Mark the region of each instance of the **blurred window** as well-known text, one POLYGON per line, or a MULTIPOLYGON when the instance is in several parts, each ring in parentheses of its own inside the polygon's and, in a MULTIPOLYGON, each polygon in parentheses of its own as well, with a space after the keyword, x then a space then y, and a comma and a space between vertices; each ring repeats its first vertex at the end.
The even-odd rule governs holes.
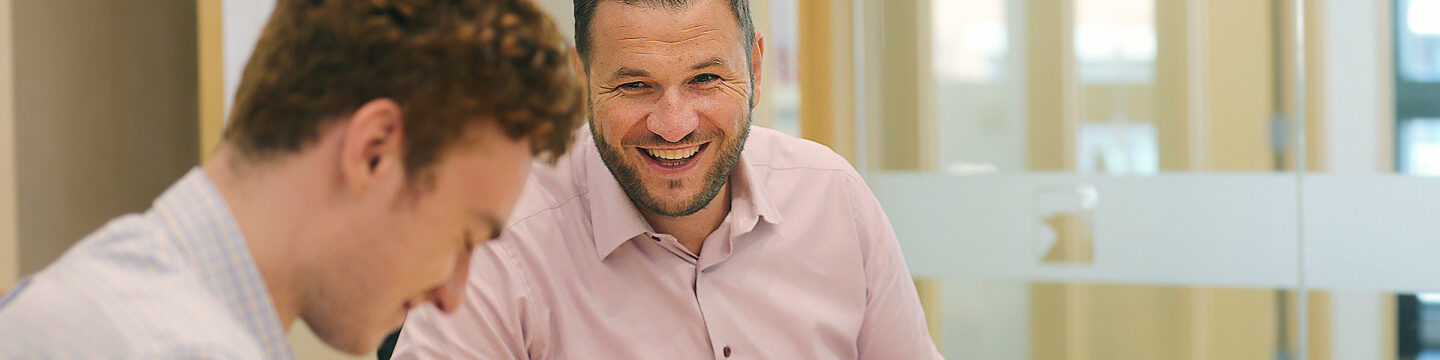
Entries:
POLYGON ((1157 41, 1154 0, 1079 0, 1074 3, 1073 50, 1078 69, 1076 78, 1081 85, 1081 120, 1077 134, 1076 170, 1083 173, 1128 174, 1154 174, 1158 169, 1158 147, 1154 116, 1143 104, 1151 101, 1142 94, 1153 93, 1157 41))
POLYGON ((762 95, 772 105, 771 128, 796 136, 801 136, 801 128, 798 111, 801 96, 796 65, 798 61, 798 0, 769 0, 771 16, 771 25, 765 34, 766 48, 765 57, 772 59, 773 77, 764 78, 770 92, 762 95))
POLYGON ((1399 65, 1398 69, 1401 77, 1407 81, 1422 82, 1440 82, 1440 0, 1401 0, 1401 13, 1398 19, 1401 24, 1397 36, 1399 65))
POLYGON ((1082 83, 1093 84, 1147 84, 1153 82, 1156 53, 1155 13, 1154 0, 1080 0, 1075 2, 1074 52, 1079 66, 1079 78, 1082 83))
POLYGON ((1440 175, 1440 0, 1396 0, 1395 28, 1396 60, 1395 88, 1396 106, 1396 167, 1399 172, 1408 174, 1434 176, 1440 175))
POLYGON ((1440 119, 1432 118, 1412 118, 1402 120, 1398 129, 1400 136, 1398 140, 1399 170, 1403 173, 1415 175, 1440 176, 1440 119))
POLYGON ((1009 41, 1006 28, 1006 4, 1001 0, 938 0, 933 3, 932 19, 934 40, 933 51, 935 74, 940 82, 956 82, 983 83, 1000 81, 1004 73, 1007 48, 1009 41))

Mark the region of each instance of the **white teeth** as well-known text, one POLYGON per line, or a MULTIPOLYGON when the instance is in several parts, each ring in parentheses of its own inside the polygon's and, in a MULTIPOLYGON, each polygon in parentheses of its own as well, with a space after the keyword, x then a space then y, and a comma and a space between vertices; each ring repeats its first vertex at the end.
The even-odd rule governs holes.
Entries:
POLYGON ((678 160, 688 158, 694 155, 698 152, 699 146, 694 146, 683 149, 669 150, 663 150, 645 149, 649 155, 662 159, 671 160, 678 160))

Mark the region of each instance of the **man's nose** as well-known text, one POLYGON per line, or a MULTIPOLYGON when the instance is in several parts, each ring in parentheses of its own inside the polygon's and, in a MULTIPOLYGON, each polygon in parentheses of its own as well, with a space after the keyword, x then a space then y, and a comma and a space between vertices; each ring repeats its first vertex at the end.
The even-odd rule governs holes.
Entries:
POLYGON ((444 313, 452 313, 460 308, 466 290, 469 268, 470 258, 472 253, 467 251, 462 253, 456 260, 456 264, 450 275, 445 282, 431 289, 428 295, 430 301, 440 310, 444 313))
POLYGON ((647 120, 648 129, 652 132, 671 142, 677 142, 696 130, 698 123, 698 115, 679 91, 670 90, 664 93, 661 98, 656 110, 647 120))

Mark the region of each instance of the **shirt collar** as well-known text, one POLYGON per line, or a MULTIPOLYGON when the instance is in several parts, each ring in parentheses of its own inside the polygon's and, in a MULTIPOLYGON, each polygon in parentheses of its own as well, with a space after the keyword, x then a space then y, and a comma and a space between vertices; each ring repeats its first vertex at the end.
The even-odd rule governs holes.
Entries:
POLYGON ((581 141, 581 147, 584 151, 582 159, 586 178, 588 203, 592 226, 592 234, 597 255, 602 260, 622 244, 639 235, 653 230, 623 190, 602 160, 587 125, 576 136, 583 136, 587 141, 581 141))
POLYGON ((760 168, 751 165, 750 160, 753 154, 749 151, 742 150, 742 154, 739 158, 731 175, 732 211, 735 215, 734 234, 739 235, 750 231, 762 220, 774 225, 780 224, 783 220, 780 214, 773 206, 766 182, 760 168))
MULTIPOLYGON (((578 144, 584 151, 582 158, 586 179, 592 225, 592 233, 597 256, 603 260, 622 244, 653 229, 639 212, 601 158, 587 125, 576 134, 587 138, 578 144)), ((732 202, 731 215, 732 237, 748 232, 762 219, 773 224, 778 224, 782 221, 779 212, 775 210, 759 173, 749 162, 749 151, 743 150, 730 177, 732 202)))
POLYGON ((262 345, 268 359, 293 359, 293 354, 273 302, 240 230, 223 198, 205 173, 198 167, 193 169, 155 202, 155 209, 168 224, 177 243, 196 269, 202 281, 211 293, 215 294, 232 314, 262 345))

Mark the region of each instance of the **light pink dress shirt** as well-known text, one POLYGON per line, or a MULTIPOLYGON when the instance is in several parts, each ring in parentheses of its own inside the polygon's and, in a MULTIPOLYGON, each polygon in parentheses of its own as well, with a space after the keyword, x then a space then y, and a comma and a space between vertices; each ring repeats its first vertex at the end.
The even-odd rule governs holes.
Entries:
POLYGON ((463 306, 451 317, 426 306, 409 313, 395 352, 395 359, 861 359, 892 360, 941 358, 929 336, 917 292, 888 219, 866 184, 848 162, 823 145, 755 126, 731 177, 732 209, 719 228, 706 238, 700 254, 691 254, 674 237, 654 232, 603 165, 587 127, 580 129, 574 149, 554 167, 536 166, 503 238, 475 250, 463 306))

